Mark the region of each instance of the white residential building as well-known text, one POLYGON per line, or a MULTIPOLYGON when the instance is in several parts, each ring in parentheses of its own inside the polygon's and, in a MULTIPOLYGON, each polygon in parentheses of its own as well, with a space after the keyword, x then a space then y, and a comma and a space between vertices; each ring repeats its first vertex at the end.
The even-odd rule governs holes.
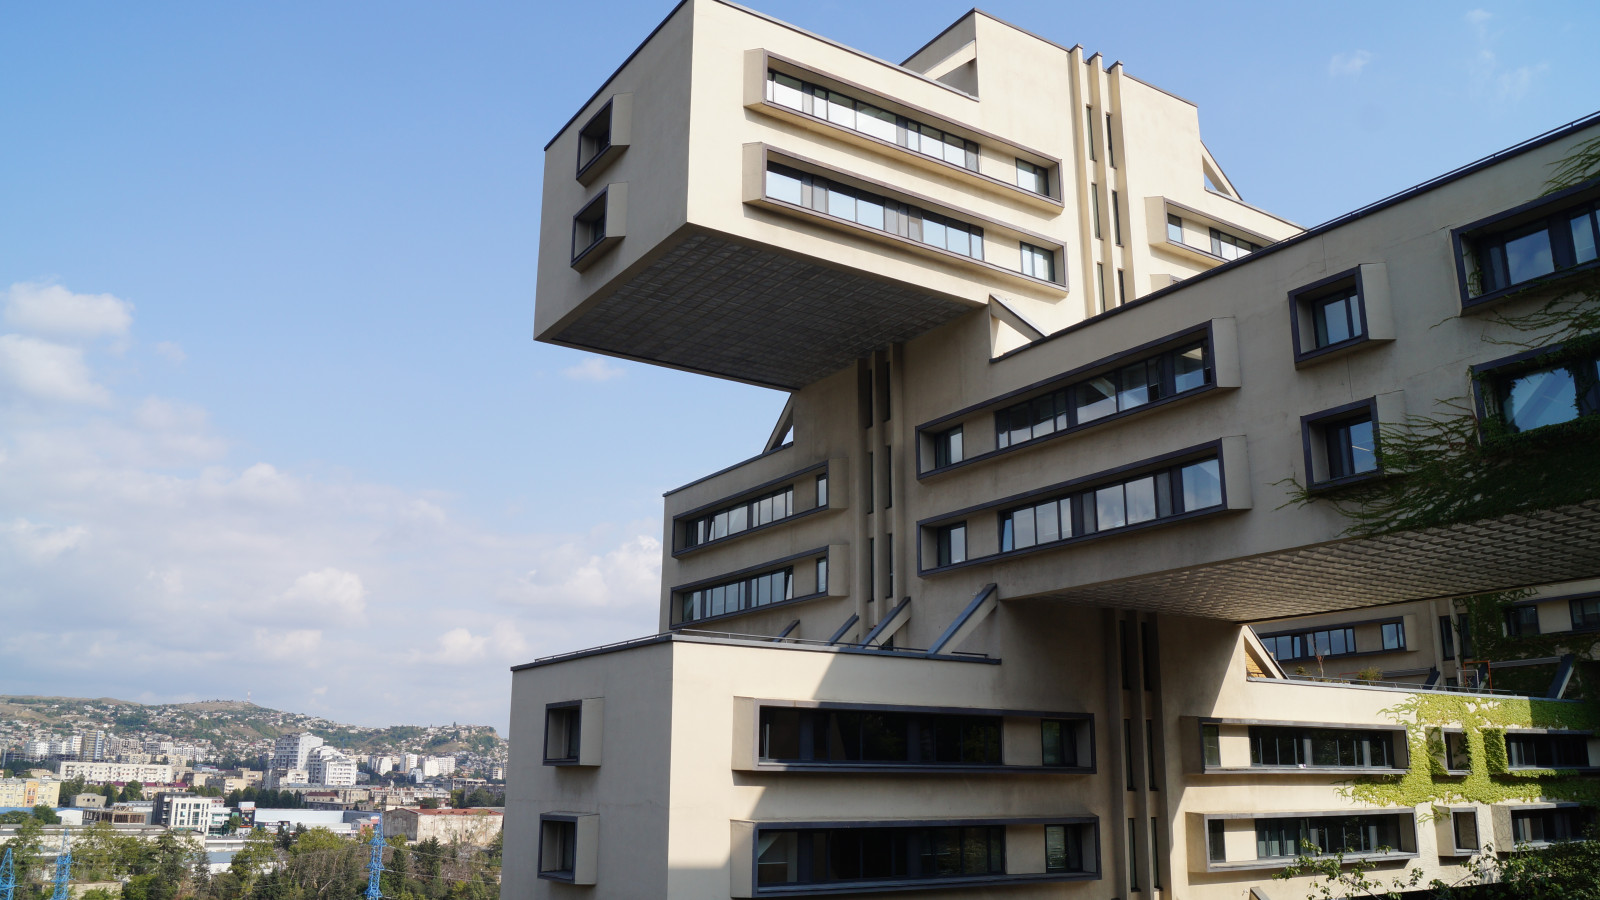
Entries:
POLYGON ((142 764, 88 761, 63 761, 59 766, 59 774, 62 780, 81 777, 90 782, 123 782, 136 780, 145 783, 171 784, 173 777, 173 766, 165 764, 142 764))
POLYGON ((335 748, 321 745, 311 751, 307 765, 311 783, 335 786, 350 786, 356 783, 357 766, 354 760, 335 748))
POLYGON ((307 767, 309 755, 312 750, 325 744, 322 739, 308 732, 281 735, 275 742, 271 764, 271 769, 303 769, 307 767))

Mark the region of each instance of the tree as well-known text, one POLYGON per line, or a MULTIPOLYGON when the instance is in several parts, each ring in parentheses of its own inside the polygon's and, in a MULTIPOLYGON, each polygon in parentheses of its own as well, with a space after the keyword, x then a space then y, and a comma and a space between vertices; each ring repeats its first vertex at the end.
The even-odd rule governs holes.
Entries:
POLYGON ((40 804, 32 808, 32 817, 42 824, 48 824, 53 825, 61 823, 61 818, 50 805, 40 804))
POLYGON ((244 848, 234 855, 229 870, 238 880, 242 893, 248 893, 258 879, 277 863, 279 858, 273 836, 264 831, 252 831, 246 839, 244 848))
POLYGON ((144 800, 143 789, 143 783, 137 780, 131 780, 127 782, 122 790, 120 799, 123 801, 135 801, 144 800))
POLYGON ((420 801, 419 806, 422 809, 440 809, 440 803, 437 798, 426 798, 420 801))

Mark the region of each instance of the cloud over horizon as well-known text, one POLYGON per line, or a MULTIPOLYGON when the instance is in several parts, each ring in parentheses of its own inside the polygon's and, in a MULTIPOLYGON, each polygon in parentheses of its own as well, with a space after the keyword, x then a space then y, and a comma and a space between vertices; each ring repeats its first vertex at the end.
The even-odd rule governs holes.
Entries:
POLYGON ((654 521, 609 523, 582 534, 516 533, 492 527, 456 513, 451 496, 360 479, 309 474, 259 459, 236 459, 236 442, 217 432, 206 409, 176 398, 137 395, 137 384, 108 381, 105 370, 120 355, 175 360, 171 352, 134 341, 133 306, 110 295, 76 295, 63 286, 14 286, 7 293, 0 339, 0 589, 0 603, 15 626, 0 632, 9 690, 172 701, 253 695, 257 702, 361 724, 469 720, 504 728, 509 714, 509 666, 536 656, 648 633, 655 629, 661 552, 654 521), (85 665, 85 647, 104 665, 85 665))

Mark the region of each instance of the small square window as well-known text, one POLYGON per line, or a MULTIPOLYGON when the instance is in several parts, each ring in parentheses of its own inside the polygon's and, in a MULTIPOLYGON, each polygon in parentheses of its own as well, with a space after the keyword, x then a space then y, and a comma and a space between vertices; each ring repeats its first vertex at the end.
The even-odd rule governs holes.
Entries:
POLYGON ((1364 335, 1358 294, 1354 287, 1326 297, 1311 301, 1315 347, 1319 349, 1359 338, 1364 335))
POLYGON ((607 211, 606 192, 603 191, 573 217, 572 260, 577 260, 605 239, 607 235, 606 224, 607 211))
POLYGON ((1508 636, 1533 636, 1541 634, 1537 607, 1533 605, 1527 605, 1513 608, 1506 612, 1506 631, 1508 636))
POLYGON ((581 704, 571 703, 547 707, 546 719, 544 759, 546 763, 559 763, 576 762, 579 757, 581 722, 581 704))
POLYGON ((1479 845, 1476 810, 1459 810, 1452 812, 1452 830, 1454 839, 1455 851, 1463 853, 1476 853, 1479 849, 1479 845))
POLYGON ((1037 194, 1049 196, 1049 188, 1048 169, 1019 159, 1016 162, 1018 186, 1037 194))
POLYGON ((1330 357, 1392 339, 1387 292, 1387 277, 1382 266, 1373 263, 1349 269, 1289 292, 1293 351, 1297 367, 1324 357, 1330 357))
POLYGON ((1020 271, 1025 275, 1047 281, 1056 281, 1055 268, 1055 254, 1053 250, 1021 241, 1020 247, 1021 255, 1021 266, 1020 271))
POLYGON ((539 875, 569 880, 574 877, 576 864, 577 823, 570 821, 545 819, 541 823, 539 862, 539 875))
POLYGON ((1311 486, 1340 483, 1350 479, 1377 473, 1381 470, 1372 400, 1302 419, 1302 424, 1306 446, 1307 476, 1311 486))
POLYGON ((1078 766, 1077 740, 1079 724, 1063 720, 1045 719, 1041 721, 1042 747, 1042 764, 1046 766, 1078 766))
POLYGON ((962 522, 940 528, 936 532, 936 566, 946 566, 966 561, 966 523, 962 522))
POLYGON ((580 173, 591 165, 603 154, 612 147, 612 104, 608 103, 579 131, 579 146, 578 169, 580 173))
POLYGON ((1403 622, 1383 623, 1381 627, 1382 646, 1384 650, 1405 650, 1406 646, 1403 622))

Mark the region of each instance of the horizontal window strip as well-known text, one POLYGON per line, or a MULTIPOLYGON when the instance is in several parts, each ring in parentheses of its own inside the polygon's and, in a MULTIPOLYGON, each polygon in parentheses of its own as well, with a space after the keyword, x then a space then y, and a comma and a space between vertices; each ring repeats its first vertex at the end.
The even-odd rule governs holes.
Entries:
POLYGON ((845 94, 774 71, 769 70, 766 85, 766 99, 773 103, 974 172, 978 171, 979 144, 938 128, 888 111, 845 94))
POLYGON ((682 623, 758 608, 794 598, 794 568, 790 566, 778 570, 729 581, 697 589, 679 592, 678 597, 680 619, 682 623))
POLYGON ((1214 367, 1209 341, 1201 340, 1178 348, 1153 354, 1110 371, 1074 382, 1045 394, 998 410, 995 423, 997 449, 1004 449, 1048 436, 1059 431, 1070 431, 1111 415, 1204 387, 1215 382, 1214 367))
POLYGON ((793 484, 778 490, 684 521, 680 547, 688 549, 710 541, 717 540, 794 515, 793 484))
POLYGON ((1219 458, 1214 456, 1047 499, 1005 511, 1000 516, 1000 547, 1001 553, 1063 541, 1221 506, 1224 498, 1219 458))
POLYGON ((777 163, 768 163, 765 192, 768 198, 801 207, 981 261, 984 257, 984 233, 981 227, 945 216, 777 163))

